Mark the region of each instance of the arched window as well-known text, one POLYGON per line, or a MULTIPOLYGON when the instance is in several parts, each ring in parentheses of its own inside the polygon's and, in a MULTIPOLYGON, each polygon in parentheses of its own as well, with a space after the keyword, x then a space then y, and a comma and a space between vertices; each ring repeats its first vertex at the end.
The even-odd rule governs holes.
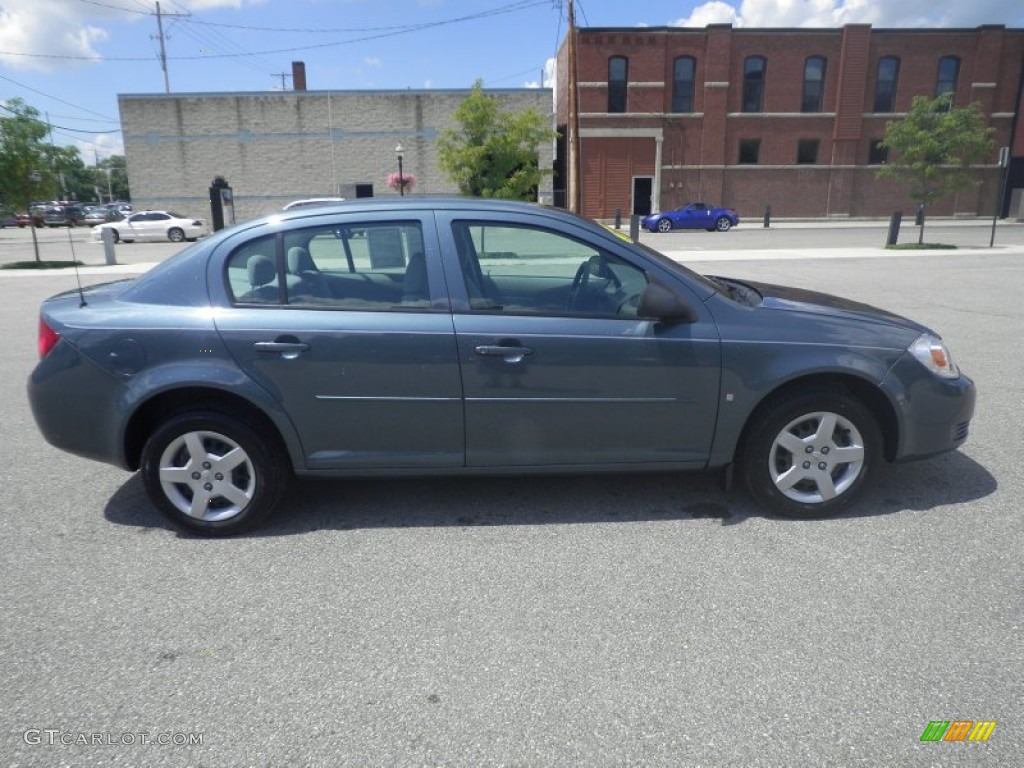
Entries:
POLYGON ((625 113, 627 106, 628 74, 628 58, 620 56, 609 57, 608 68, 608 113, 625 113))
POLYGON ((805 62, 803 91, 801 111, 805 113, 816 113, 822 111, 826 58, 818 56, 807 57, 805 62))
POLYGON ((748 113, 763 112, 763 106, 766 62, 764 57, 758 56, 752 56, 745 59, 744 65, 743 96, 742 111, 748 113))
POLYGON ((952 105, 956 90, 960 64, 960 59, 955 56, 946 56, 939 59, 937 72, 936 87, 936 96, 940 96, 944 94, 950 94, 950 105, 952 105))
POLYGON ((688 113, 694 110, 693 98, 694 94, 695 68, 695 58, 687 56, 683 56, 674 59, 672 99, 672 113, 688 113))
POLYGON ((898 81, 900 62, 898 58, 893 56, 885 56, 878 60, 876 87, 873 111, 877 113, 891 113, 895 111, 895 104, 898 81))

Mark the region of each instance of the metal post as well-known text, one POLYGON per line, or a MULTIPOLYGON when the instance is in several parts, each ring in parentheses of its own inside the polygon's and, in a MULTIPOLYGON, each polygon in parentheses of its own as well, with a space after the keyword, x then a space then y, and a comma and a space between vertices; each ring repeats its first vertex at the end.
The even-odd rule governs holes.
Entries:
POLYGON ((994 246, 994 242, 997 220, 1001 214, 1005 204, 1006 178, 1008 169, 1009 147, 1001 147, 999 157, 999 166, 1002 170, 1000 177, 1000 192, 998 196, 998 204, 993 216, 992 226, 990 240, 990 248, 994 246))
POLYGON ((108 227, 101 230, 101 237, 104 249, 105 263, 108 265, 117 265, 114 246, 114 231, 108 227))
POLYGON ((891 216, 887 237, 886 244, 887 247, 896 245, 898 241, 899 232, 902 216, 902 211, 894 211, 891 216))
POLYGON ((769 203, 765 208, 764 219, 763 224, 763 228, 770 228, 771 210, 771 206, 769 203))
POLYGON ((630 221, 630 237, 633 242, 639 242, 640 222, 640 216, 636 214, 632 214, 630 221))
POLYGON ((615 215, 614 226, 616 230, 621 230, 622 218, 621 208, 616 208, 615 215))

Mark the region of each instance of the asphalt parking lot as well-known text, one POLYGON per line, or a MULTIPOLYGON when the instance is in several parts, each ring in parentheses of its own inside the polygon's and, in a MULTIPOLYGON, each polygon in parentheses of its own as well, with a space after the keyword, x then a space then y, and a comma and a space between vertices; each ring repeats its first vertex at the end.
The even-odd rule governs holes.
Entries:
MULTIPOLYGON (((807 244, 778 247, 697 232, 644 239, 667 250, 692 251, 693 266, 704 271, 835 292, 907 315, 938 329, 980 391, 970 439, 960 452, 885 470, 860 507, 834 521, 794 522, 770 516, 710 475, 448 480, 368 480, 295 484, 292 500, 268 526, 243 538, 215 542, 177 534, 148 506, 138 477, 52 450, 35 431, 23 388, 34 361, 38 301, 75 285, 71 273, 0 275, 0 321, 9 341, 0 384, 1 461, 7 469, 0 487, 0 755, 6 765, 312 765, 1019 766, 1024 752, 1024 651, 1021 571, 1024 444, 1024 368, 1019 361, 1024 320, 1024 226, 1000 228, 995 249, 889 254, 880 251, 821 254, 860 235, 818 227, 807 244), (924 743, 920 735, 933 720, 996 721, 985 743, 924 743)), ((164 258, 163 245, 136 244, 139 262, 164 258)), ((0 262, 12 254, 6 230, 0 234, 0 262)), ((86 283, 106 279, 99 267, 82 275, 86 283)))

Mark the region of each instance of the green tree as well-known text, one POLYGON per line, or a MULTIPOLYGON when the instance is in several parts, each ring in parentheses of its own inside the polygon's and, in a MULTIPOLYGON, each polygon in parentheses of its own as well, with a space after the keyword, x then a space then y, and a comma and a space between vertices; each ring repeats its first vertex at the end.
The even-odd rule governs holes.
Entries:
POLYGON ((550 174, 552 170, 539 168, 539 147, 545 142, 552 142, 558 134, 547 125, 549 121, 532 109, 516 112, 502 110, 498 97, 484 93, 482 81, 477 79, 470 95, 459 105, 453 116, 459 127, 444 129, 438 138, 439 164, 463 195, 479 197, 524 200, 536 199, 536 189, 544 176, 550 174))
POLYGON ((97 163, 96 184, 106 197, 109 193, 113 195, 112 200, 130 200, 130 194, 126 166, 126 159, 124 155, 111 155, 97 163))
MULTIPOLYGON (((978 103, 959 108, 951 107, 951 94, 943 94, 933 100, 919 95, 913 99, 911 109, 902 120, 888 122, 882 146, 894 152, 887 164, 877 171, 877 177, 891 179, 908 187, 911 198, 923 207, 960 189, 978 183, 971 175, 970 166, 983 160, 993 149, 992 128, 987 125, 978 103)), ((924 227, 922 222, 918 242, 923 242, 924 227)))
MULTIPOLYGON (((13 98, 0 108, 0 198, 8 205, 20 211, 28 211, 31 201, 54 198, 59 190, 56 160, 59 152, 46 141, 48 130, 46 123, 39 119, 39 112, 19 98, 13 98)), ((36 261, 39 261, 38 244, 32 227, 36 261)))

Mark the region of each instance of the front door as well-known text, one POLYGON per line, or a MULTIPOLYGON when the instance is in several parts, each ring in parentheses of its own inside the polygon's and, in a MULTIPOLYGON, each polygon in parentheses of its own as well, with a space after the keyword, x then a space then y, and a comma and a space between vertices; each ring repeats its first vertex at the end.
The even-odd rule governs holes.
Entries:
POLYGON ((712 322, 668 326, 637 319, 637 303, 647 281, 642 268, 581 238, 524 224, 439 219, 439 233, 455 308, 454 321, 465 396, 466 466, 562 466, 606 464, 702 464, 708 456, 716 415, 719 351, 712 322))

